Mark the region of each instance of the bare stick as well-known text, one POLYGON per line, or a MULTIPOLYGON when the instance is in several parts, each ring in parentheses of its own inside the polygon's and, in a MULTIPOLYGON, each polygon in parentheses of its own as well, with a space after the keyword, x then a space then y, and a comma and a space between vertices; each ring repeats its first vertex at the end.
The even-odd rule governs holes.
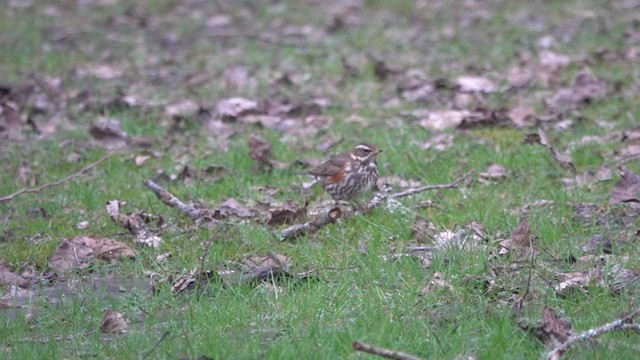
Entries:
POLYGON ((421 358, 405 353, 398 351, 390 350, 363 343, 356 341, 352 345, 354 351, 358 351, 376 355, 391 359, 398 360, 422 360, 421 358))
POLYGON ((417 188, 415 188, 400 192, 389 195, 389 198, 392 199, 410 196, 418 193, 431 190, 441 189, 458 188, 459 184, 469 177, 469 176, 475 172, 473 170, 468 172, 461 177, 450 183, 446 184, 427 185, 417 188))
POLYGON ((44 184, 40 186, 29 188, 23 188, 9 195, 4 196, 0 198, 0 203, 6 203, 11 201, 15 198, 23 194, 32 193, 37 193, 45 189, 52 187, 57 186, 69 181, 82 175, 86 172, 92 169, 108 159, 120 151, 122 148, 118 149, 108 153, 102 157, 98 160, 84 167, 77 172, 66 177, 62 179, 60 179, 44 184))
POLYGON ((143 180, 143 184, 154 192, 158 199, 165 204, 171 207, 177 208, 184 213, 190 218, 194 221, 202 217, 210 214, 210 211, 207 209, 199 209, 195 207, 192 203, 185 203, 169 192, 151 180, 143 180))
POLYGON ((296 238, 303 235, 317 231, 321 227, 330 223, 334 223, 344 215, 339 207, 335 207, 328 211, 327 213, 312 221, 301 224, 295 224, 287 228, 282 232, 281 236, 285 239, 291 239, 296 238))
POLYGON ((572 336, 547 354, 546 358, 550 360, 553 359, 557 359, 572 346, 576 342, 588 340, 599 336, 605 333, 617 330, 630 329, 637 329, 637 326, 626 326, 629 325, 639 325, 637 324, 630 324, 628 323, 640 314, 640 309, 637 309, 629 314, 619 319, 601 326, 594 328, 572 336))

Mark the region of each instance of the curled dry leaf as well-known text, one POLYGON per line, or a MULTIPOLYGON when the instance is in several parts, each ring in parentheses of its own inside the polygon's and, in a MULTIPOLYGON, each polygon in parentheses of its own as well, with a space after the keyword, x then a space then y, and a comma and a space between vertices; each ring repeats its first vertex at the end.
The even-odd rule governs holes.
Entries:
POLYGON ((120 121, 112 118, 100 117, 97 122, 90 125, 89 132, 94 139, 107 148, 115 148, 120 147, 128 143, 130 140, 129 136, 123 129, 120 121))
POLYGON ((132 249, 123 243, 111 239, 85 236, 81 236, 68 240, 64 241, 55 251, 53 255, 48 262, 49 268, 59 275, 69 270, 86 268, 97 259, 101 259, 109 261, 113 263, 123 258, 133 259, 136 255, 132 249))
POLYGON ((228 198, 222 203, 214 211, 214 218, 218 219, 222 219, 226 218, 230 216, 234 216, 242 218, 249 218, 255 216, 257 212, 256 210, 247 206, 242 204, 236 200, 232 198, 228 198))
POLYGON ((553 109, 560 110, 567 108, 577 108, 588 104, 594 101, 604 99, 608 94, 608 87, 606 83, 589 73, 583 72, 577 76, 572 87, 564 88, 559 89, 553 96, 545 101, 546 105, 553 109))
POLYGON ((420 148, 424 150, 433 149, 437 151, 443 151, 449 148, 453 145, 455 138, 454 134, 448 133, 444 133, 440 134, 437 134, 425 142, 420 144, 420 148))
POLYGON ((602 287, 603 283, 602 281, 603 275, 602 267, 597 266, 595 267, 583 272, 576 272, 556 274, 562 279, 559 283, 553 287, 558 295, 564 296, 570 293, 587 289, 588 285, 594 282, 602 287))
POLYGON ((200 106, 194 101, 189 99, 185 99, 178 102, 170 104, 165 107, 165 115, 171 117, 180 118, 191 117, 197 114, 200 110, 200 106))
POLYGON ((249 153, 250 156, 257 168, 262 170, 266 168, 271 167, 271 163, 272 145, 260 138, 257 135, 253 135, 248 139, 249 153))
POLYGON ((445 280, 443 274, 440 272, 435 272, 431 280, 427 286, 420 290, 420 295, 428 295, 433 293, 439 290, 454 291, 453 286, 445 280))
POLYGON ((612 244, 611 239, 607 236, 602 235, 598 234, 591 237, 583 244, 582 249, 585 253, 599 253, 601 252, 607 254, 611 254, 612 250, 612 244))
POLYGON ((23 138, 23 126, 26 125, 28 117, 27 116, 16 102, 0 99, 0 138, 19 139, 23 138))
POLYGON ((474 92, 491 93, 496 91, 497 87, 494 82, 484 77, 476 76, 460 76, 455 80, 455 84, 459 87, 461 91, 468 92, 474 92))
POLYGON ((615 185, 612 191, 610 201, 611 204, 616 204, 628 202, 640 202, 640 176, 625 167, 621 167, 620 169, 622 176, 615 185))
POLYGON ((507 178, 507 173, 505 167, 501 165, 496 164, 492 164, 488 166, 486 171, 478 174, 481 179, 485 181, 485 183, 489 180, 503 180, 507 178))
POLYGON ((538 122, 538 117, 533 106, 519 106, 511 109, 507 112, 507 116, 516 127, 520 128, 524 128, 533 126, 538 122))
POLYGON ((305 221, 307 217, 307 206, 301 207, 295 200, 289 200, 280 206, 269 209, 269 216, 267 221, 267 225, 271 226, 275 226, 285 224, 290 224, 297 223, 301 221, 305 221))
POLYGON ((229 98, 219 101, 216 107, 217 113, 221 118, 226 119, 236 119, 240 117, 248 114, 256 110, 258 105, 255 101, 244 98, 238 97, 233 98, 229 98))
POLYGON ((510 238, 500 242, 500 248, 498 252, 499 255, 505 255, 513 250, 517 250, 521 256, 525 250, 533 251, 534 237, 531 232, 527 216, 523 216, 517 226, 512 231, 510 238))
POLYGON ((546 347, 550 349, 554 349, 575 334, 569 320, 560 316, 553 310, 549 308, 544 308, 542 323, 538 325, 527 325, 523 319, 518 319, 518 324, 521 329, 529 333, 545 344, 546 347))
POLYGON ((20 287, 26 287, 34 283, 30 279, 26 278, 11 271, 9 266, 4 259, 0 259, 0 285, 16 285, 20 287))
POLYGON ((121 214, 119 209, 127 203, 119 200, 109 200, 106 205, 106 209, 112 220, 123 227, 135 236, 135 242, 141 244, 151 247, 158 247, 162 242, 163 239, 153 233, 155 232, 148 228, 150 223, 155 223, 155 227, 161 227, 164 223, 164 219, 162 216, 158 216, 140 211, 128 214, 121 214))
POLYGON ((432 238, 436 231, 435 225, 423 217, 418 215, 415 218, 411 228, 414 240, 419 244, 423 244, 428 242, 426 241, 432 238))
POLYGON ((107 309, 103 316, 103 320, 102 324, 100 328, 101 333, 108 334, 120 334, 128 332, 128 325, 126 320, 122 314, 112 309, 107 309))

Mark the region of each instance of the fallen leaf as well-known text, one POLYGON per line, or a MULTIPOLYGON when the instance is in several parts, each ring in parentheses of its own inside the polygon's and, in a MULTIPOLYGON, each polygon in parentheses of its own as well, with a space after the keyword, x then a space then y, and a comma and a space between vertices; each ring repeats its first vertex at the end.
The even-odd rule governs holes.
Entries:
POLYGON ((455 80, 455 84, 459 87, 461 91, 470 92, 474 92, 491 93, 497 91, 497 86, 490 80, 484 77, 476 76, 460 76, 455 80))
POLYGON ((512 230, 510 238, 502 241, 499 243, 500 248, 498 252, 499 255, 505 255, 513 251, 517 251, 519 256, 525 255, 533 251, 533 245, 535 241, 534 237, 531 232, 527 216, 523 216, 517 226, 512 230))
POLYGON ((427 220, 423 217, 418 215, 415 218, 411 228, 413 238, 418 244, 422 244, 426 243, 432 237, 436 230, 435 225, 427 220))
POLYGON ((520 106, 512 108, 508 111, 507 116, 512 122, 515 126, 519 128, 523 128, 530 127, 536 125, 538 118, 536 113, 534 107, 530 106, 520 106))
POLYGON ((136 255, 132 249, 123 243, 111 239, 85 236, 79 236, 61 243, 48 262, 48 267, 56 273, 61 274, 72 269, 82 269, 87 267, 93 263, 96 259, 101 259, 109 261, 113 263, 123 258, 133 259, 136 255))
POLYGON ((620 169, 622 176, 615 185, 611 193, 610 204, 616 204, 628 202, 640 202, 640 176, 625 167, 621 167, 620 169))
POLYGON ((272 145, 269 143, 263 140, 256 135, 253 135, 248 139, 249 153, 250 156, 257 168, 263 170, 266 168, 272 167, 271 166, 270 158, 272 153, 272 145))
POLYGON ((122 334, 128 332, 128 325, 126 320, 122 314, 112 309, 109 309, 104 312, 103 318, 103 322, 100 328, 101 333, 108 334, 122 334))
POLYGON ((488 180, 502 180, 506 179, 507 175, 506 169, 501 165, 496 164, 492 164, 490 165, 489 165, 486 171, 478 174, 479 175, 481 179, 488 180))
POLYGON ((152 214, 139 211, 127 214, 122 214, 120 210, 126 203, 126 202, 115 200, 109 200, 106 205, 106 210, 113 221, 123 227, 135 236, 134 242, 151 247, 157 247, 164 241, 150 229, 148 225, 153 222, 158 229, 164 225, 164 218, 161 216, 156 216, 152 214))
POLYGON ((612 243, 609 237, 602 235, 597 234, 591 237, 583 244, 582 249, 585 253, 600 253, 611 254, 612 250, 612 243))
POLYGON ((269 216, 267 221, 267 225, 271 226, 275 226, 285 224, 291 224, 301 222, 306 220, 307 216, 307 210, 306 206, 302 207, 294 200, 289 200, 280 206, 270 209, 269 216))
POLYGON ((109 80, 121 77, 125 72, 121 69, 109 64, 95 64, 85 68, 81 70, 81 73, 85 73, 93 76, 99 79, 104 80, 109 80))
POLYGON ((256 213, 255 209, 249 207, 242 204, 236 200, 232 198, 228 198, 222 203, 218 207, 214 212, 214 217, 217 219, 221 219, 225 218, 229 216, 236 216, 242 218, 246 218, 253 217, 256 213))
MULTIPOLYGON (((518 324, 522 329, 539 339, 548 349, 554 349, 575 334, 569 320, 558 315, 554 310, 545 307, 543 311, 543 318, 541 324, 532 326, 527 324, 521 319, 519 319, 518 324)), ((562 356, 562 352, 558 355, 562 356)))
POLYGON ((189 99, 185 99, 175 103, 170 104, 165 107, 165 114, 170 117, 179 118, 193 117, 199 112, 200 106, 194 101, 189 99))
POLYGON ((425 296, 433 293, 439 290, 454 291, 453 286, 445 280, 443 274, 440 272, 435 272, 429 284, 420 290, 420 295, 425 296))
POLYGON ((9 266, 4 259, 0 259, 0 285, 10 285, 14 284, 20 287, 27 287, 33 283, 28 279, 16 274, 10 270, 9 266))
POLYGON ((248 114, 256 110, 258 105, 257 102, 244 98, 238 97, 233 98, 229 98, 219 101, 216 107, 217 113, 221 118, 226 119, 237 119, 237 118, 248 114))
POLYGON ((93 138, 106 147, 111 149, 121 147, 129 142, 130 139, 128 134, 123 129, 120 121, 112 118, 100 117, 97 122, 90 125, 89 132, 93 138))

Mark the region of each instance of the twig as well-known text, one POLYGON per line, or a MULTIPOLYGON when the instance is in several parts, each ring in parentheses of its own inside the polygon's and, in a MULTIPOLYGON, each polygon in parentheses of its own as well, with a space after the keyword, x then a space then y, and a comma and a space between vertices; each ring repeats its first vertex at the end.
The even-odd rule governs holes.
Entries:
POLYGON ((283 239, 292 239, 304 235, 308 233, 312 233, 316 231, 323 226, 328 224, 337 222, 337 220, 341 218, 343 214, 342 210, 338 206, 328 211, 327 213, 312 221, 301 224, 295 224, 287 228, 283 231, 281 235, 283 239))
POLYGON ((57 186, 80 176, 84 173, 92 169, 119 152, 123 148, 120 148, 108 153, 102 157, 98 160, 84 167, 77 172, 66 177, 65 178, 56 180, 36 187, 28 188, 23 188, 9 195, 4 196, 0 198, 0 203, 6 203, 11 201, 15 198, 23 194, 32 193, 37 193, 47 188, 57 186))
POLYGON ((154 352, 165 338, 169 335, 170 335, 170 331, 166 331, 162 336, 156 343, 152 349, 146 353, 144 357, 143 355, 143 360, 147 359, 150 355, 154 353, 154 352))
POLYGON ((465 174, 461 177, 450 183, 446 184, 427 185, 417 188, 407 190, 389 195, 389 198, 392 199, 404 197, 413 195, 422 192, 431 190, 442 189, 457 188, 461 182, 462 182, 475 172, 472 170, 465 174))
POLYGON ((588 340, 599 336, 605 333, 617 330, 638 329, 638 324, 630 324, 628 323, 636 317, 640 315, 640 309, 637 309, 629 314, 619 319, 601 326, 593 328, 578 334, 574 335, 548 353, 546 357, 548 360, 557 359, 572 346, 576 342, 588 340), (636 325, 634 326, 627 326, 629 325, 636 325))
POLYGON ((421 358, 405 353, 398 351, 390 350, 359 342, 360 341, 355 341, 352 345, 354 351, 358 351, 372 354, 381 356, 387 358, 397 360, 422 360, 421 358))
POLYGON ((143 180, 143 184, 155 193, 155 194, 159 200, 168 206, 178 208, 181 212, 185 213, 188 217, 195 221, 202 217, 210 214, 210 211, 207 209, 199 209, 195 207, 192 203, 185 203, 151 180, 143 180))

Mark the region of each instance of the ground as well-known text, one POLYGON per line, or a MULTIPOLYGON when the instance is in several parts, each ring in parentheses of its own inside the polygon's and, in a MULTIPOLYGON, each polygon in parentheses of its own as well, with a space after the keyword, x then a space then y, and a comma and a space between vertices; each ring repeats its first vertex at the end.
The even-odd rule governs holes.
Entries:
MULTIPOLYGON (((549 327, 570 335, 613 321, 636 309, 640 266, 637 247, 640 156, 637 96, 640 84, 640 1, 355 1, 99 0, 47 2, 3 0, 0 21, 0 292, 0 358, 47 358, 239 358, 366 358, 351 347, 357 341, 426 358, 539 358, 565 339, 549 327), (306 169, 365 140, 379 146, 380 185, 389 184, 393 193, 426 185, 445 184, 473 172, 456 186, 398 198, 292 239, 282 236, 284 229, 324 214, 329 198, 318 186, 307 188, 306 169), (152 180, 186 204, 194 203, 208 215, 196 220, 160 201, 142 180, 152 180), (53 186, 12 196, 15 192, 48 184, 53 186), (258 276, 265 267, 279 276, 258 276), (139 242, 161 240, 155 248, 139 242)), ((570 358, 637 358, 637 333, 613 331, 590 343, 578 343, 563 356, 570 358)))

